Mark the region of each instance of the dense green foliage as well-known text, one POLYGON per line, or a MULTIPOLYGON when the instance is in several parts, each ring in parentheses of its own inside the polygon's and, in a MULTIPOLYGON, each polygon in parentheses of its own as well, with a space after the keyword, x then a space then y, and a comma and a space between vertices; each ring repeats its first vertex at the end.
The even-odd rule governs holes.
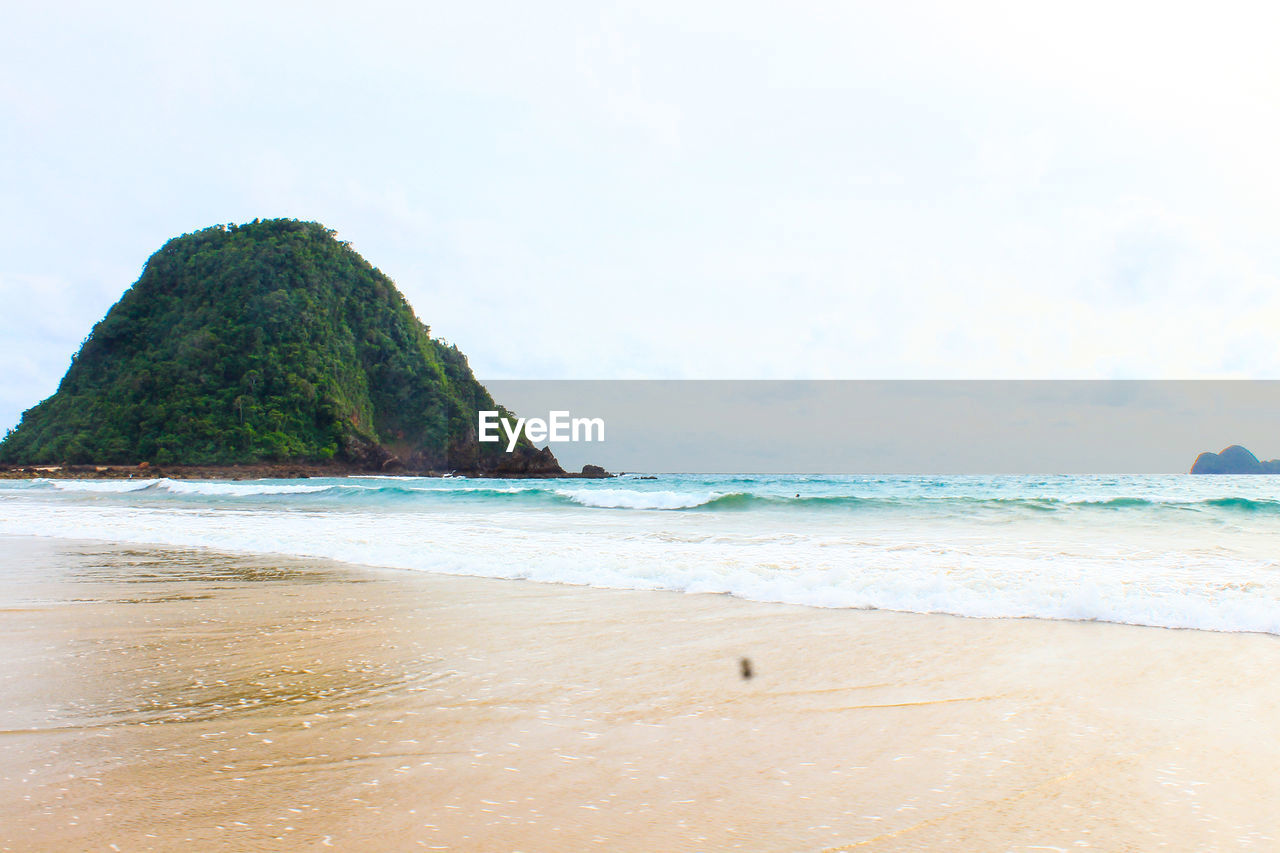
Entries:
POLYGON ((391 281, 320 224, 293 220, 256 220, 248 225, 211 227, 169 241, 149 259, 138 281, 93 329, 73 361, 56 394, 29 410, 0 446, 0 461, 22 464, 70 462, 188 464, 207 465, 294 460, 318 462, 334 459, 373 468, 393 454, 412 467, 484 468, 499 446, 474 442, 477 408, 496 408, 457 348, 433 339, 391 281))

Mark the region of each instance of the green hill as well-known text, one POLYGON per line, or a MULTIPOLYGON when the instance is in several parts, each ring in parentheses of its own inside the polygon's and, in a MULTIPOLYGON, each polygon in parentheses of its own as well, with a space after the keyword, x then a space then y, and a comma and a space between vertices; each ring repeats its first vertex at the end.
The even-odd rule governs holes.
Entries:
POLYGON ((430 335, 391 280, 319 223, 277 219, 236 226, 214 226, 170 240, 148 260, 140 278, 90 332, 54 395, 30 409, 0 445, 0 462, 23 465, 57 463, 228 465, 267 462, 329 463, 359 469, 456 470, 478 473, 559 473, 554 457, 525 444, 509 455, 500 444, 476 442, 477 410, 499 408, 472 374, 464 354, 430 335))

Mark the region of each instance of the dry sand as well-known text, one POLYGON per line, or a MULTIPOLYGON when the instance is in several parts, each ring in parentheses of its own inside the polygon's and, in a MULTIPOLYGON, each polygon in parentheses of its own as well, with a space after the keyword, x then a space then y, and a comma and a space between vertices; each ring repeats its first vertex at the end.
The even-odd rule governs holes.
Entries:
POLYGON ((1280 638, 1028 620, 983 620, 758 604, 717 596, 601 590, 399 572, 294 560, 33 539, 0 539, 0 848, 7 850, 303 850, 668 851, 1276 849, 1280 842, 1280 638), (740 658, 752 660, 755 678, 741 678, 740 658))

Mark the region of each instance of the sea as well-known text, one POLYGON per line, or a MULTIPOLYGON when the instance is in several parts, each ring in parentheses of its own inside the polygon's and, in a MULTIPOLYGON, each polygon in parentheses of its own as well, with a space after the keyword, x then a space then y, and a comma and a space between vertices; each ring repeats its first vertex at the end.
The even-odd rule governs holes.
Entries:
POLYGON ((877 609, 974 617, 1090 620, 1171 628, 1280 634, 1280 476, 955 476, 659 474, 652 480, 630 475, 608 480, 482 480, 455 478, 361 477, 226 482, 159 479, 0 481, 0 533, 323 558, 404 570, 624 589, 667 590, 827 608, 877 609))

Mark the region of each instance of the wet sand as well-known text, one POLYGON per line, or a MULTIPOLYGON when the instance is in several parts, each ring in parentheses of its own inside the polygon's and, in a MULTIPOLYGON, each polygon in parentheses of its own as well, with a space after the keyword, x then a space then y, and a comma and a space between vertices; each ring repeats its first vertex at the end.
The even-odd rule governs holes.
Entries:
POLYGON ((1275 849, 1280 834, 1280 638, 1030 620, 987 620, 757 604, 721 596, 601 590, 379 570, 313 561, 22 538, 0 541, 0 850, 292 850, 675 851, 1275 849), (742 657, 751 659, 754 678, 741 677, 742 657))

